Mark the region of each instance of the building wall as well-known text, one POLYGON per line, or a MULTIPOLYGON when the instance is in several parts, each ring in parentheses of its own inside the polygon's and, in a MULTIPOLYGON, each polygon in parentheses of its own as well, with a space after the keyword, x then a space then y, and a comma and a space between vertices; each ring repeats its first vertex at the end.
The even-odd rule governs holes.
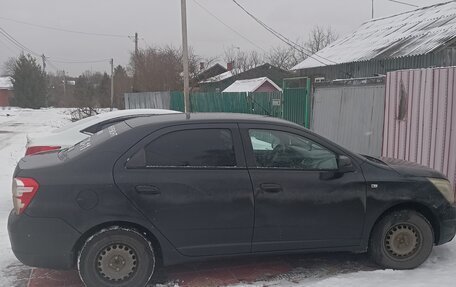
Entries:
POLYGON ((429 167, 444 173, 455 185, 456 181, 456 73, 456 66, 447 68, 435 68, 399 71, 388 73, 387 80, 385 110, 383 148, 383 156, 412 161, 429 167))
POLYGON ((441 51, 419 56, 413 56, 391 59, 376 59, 369 61, 348 63, 307 69, 303 69, 299 71, 300 76, 313 78, 324 77, 327 81, 338 79, 360 78, 381 75, 385 75, 389 72, 398 70, 437 67, 456 66, 456 48, 447 48, 441 51))
POLYGON ((385 91, 384 78, 379 78, 374 81, 347 82, 327 85, 319 85, 315 87, 313 99, 313 113, 311 126, 315 132, 324 136, 344 147, 355 152, 369 155, 380 156, 382 151, 383 122, 384 112, 385 91))
POLYGON ((10 102, 9 101, 12 96, 12 91, 5 89, 0 89, 0 106, 9 106, 10 104, 10 102))
POLYGON ((271 83, 267 82, 263 83, 255 92, 276 92, 278 91, 271 83))

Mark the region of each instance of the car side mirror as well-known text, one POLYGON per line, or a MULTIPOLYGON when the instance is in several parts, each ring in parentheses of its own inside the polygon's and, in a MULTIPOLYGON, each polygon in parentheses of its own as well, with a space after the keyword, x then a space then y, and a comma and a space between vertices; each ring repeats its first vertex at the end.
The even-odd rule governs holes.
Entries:
POLYGON ((339 172, 345 173, 349 172, 353 172, 356 170, 351 159, 351 158, 348 157, 344 155, 340 155, 338 158, 338 162, 339 172))

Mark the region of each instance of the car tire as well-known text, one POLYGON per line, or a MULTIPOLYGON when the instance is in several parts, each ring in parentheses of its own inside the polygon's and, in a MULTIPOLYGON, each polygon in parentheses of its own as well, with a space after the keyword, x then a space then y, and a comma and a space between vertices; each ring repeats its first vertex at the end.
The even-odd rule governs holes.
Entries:
POLYGON ((77 265, 80 277, 84 284, 88 287, 120 287, 135 286, 140 287, 145 286, 150 280, 154 272, 155 266, 155 257, 153 248, 149 240, 142 234, 134 230, 120 227, 113 227, 99 231, 87 240, 79 253, 77 265))
POLYGON ((372 260, 379 265, 385 268, 394 269, 412 269, 421 265, 429 256, 432 250, 434 243, 434 239, 433 228, 427 219, 421 214, 412 210, 399 210, 391 213, 382 218, 374 227, 369 244, 369 254, 372 260))

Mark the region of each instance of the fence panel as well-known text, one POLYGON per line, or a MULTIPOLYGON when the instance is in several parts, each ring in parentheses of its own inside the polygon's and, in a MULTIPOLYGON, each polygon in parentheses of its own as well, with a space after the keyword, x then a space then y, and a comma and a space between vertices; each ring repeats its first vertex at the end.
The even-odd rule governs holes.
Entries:
POLYGON ((456 84, 456 66, 446 68, 434 68, 411 70, 395 71, 387 74, 387 87, 385 117, 384 123, 385 129, 383 143, 383 156, 401 159, 418 163, 442 172, 451 180, 454 186, 456 182, 456 128, 456 99, 455 94, 456 84))
MULTIPOLYGON (((267 92, 253 93, 191 93, 190 98, 191 108, 192 112, 221 112, 242 113, 266 115, 283 118, 308 127, 308 98, 306 93, 307 89, 295 89, 285 90, 284 94, 281 92, 265 93, 267 92)), ((184 98, 182 92, 155 92, 153 93, 130 93, 125 94, 125 105, 127 109, 138 108, 159 108, 170 109, 184 112, 184 98)))
POLYGON ((385 92, 385 88, 384 84, 374 85, 350 85, 341 85, 321 86, 316 88, 313 99, 313 130, 318 133, 351 150, 359 153, 377 156, 381 156, 383 128, 385 92))
POLYGON ((298 88, 294 89, 285 89, 283 93, 283 118, 303 126, 309 128, 309 114, 310 108, 307 90, 307 88, 298 88))
POLYGON ((169 109, 170 107, 171 93, 166 91, 164 92, 154 92, 132 93, 124 93, 125 107, 127 109, 169 109))

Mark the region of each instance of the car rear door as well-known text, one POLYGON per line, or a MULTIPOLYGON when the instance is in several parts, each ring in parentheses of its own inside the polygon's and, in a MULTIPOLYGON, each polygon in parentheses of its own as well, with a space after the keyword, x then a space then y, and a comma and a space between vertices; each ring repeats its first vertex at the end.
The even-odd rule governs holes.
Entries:
POLYGON ((192 256, 247 253, 251 251, 251 241, 253 230, 253 190, 245 162, 239 130, 236 124, 193 124, 166 128, 155 132, 138 143, 116 164, 114 172, 116 184, 142 211, 155 226, 183 255, 192 256))
POLYGON ((322 249, 332 247, 341 247, 356 246, 360 244, 365 212, 365 197, 366 189, 364 177, 359 169, 355 165, 352 172, 338 172, 338 151, 332 149, 325 143, 320 143, 319 139, 298 129, 269 125, 256 125, 242 124, 241 132, 245 146, 247 162, 254 187, 255 213, 254 234, 252 248, 254 252, 263 251, 274 251, 308 249, 322 249))

